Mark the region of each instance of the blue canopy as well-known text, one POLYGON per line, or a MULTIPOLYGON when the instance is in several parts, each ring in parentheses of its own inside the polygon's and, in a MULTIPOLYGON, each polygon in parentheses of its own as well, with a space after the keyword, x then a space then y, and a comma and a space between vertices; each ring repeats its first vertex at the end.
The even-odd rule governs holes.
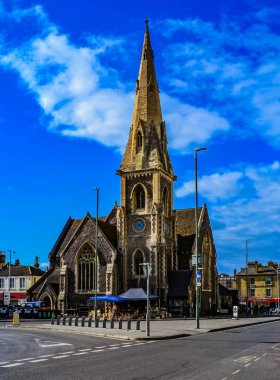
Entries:
MULTIPOLYGON (((97 296, 96 299, 98 301, 107 302, 111 302, 115 303, 120 302, 126 302, 130 300, 124 297, 122 297, 111 295, 103 295, 101 296, 97 296)), ((95 297, 90 297, 89 299, 94 301, 95 299, 95 297)))

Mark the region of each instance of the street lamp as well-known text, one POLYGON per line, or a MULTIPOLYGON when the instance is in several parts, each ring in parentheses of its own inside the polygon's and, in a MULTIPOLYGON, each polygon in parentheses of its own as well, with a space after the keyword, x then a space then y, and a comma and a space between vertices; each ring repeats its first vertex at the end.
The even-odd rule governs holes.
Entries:
MULTIPOLYGON (((8 286, 9 301, 9 305, 11 302, 11 289, 10 285, 11 279, 11 260, 12 250, 7 250, 8 253, 9 251, 9 271, 8 286)), ((15 251, 12 252, 15 254, 15 251)))
POLYGON ((98 218, 99 198, 99 188, 97 187, 93 190, 96 191, 96 228, 95 232, 96 234, 95 243, 95 247, 96 251, 95 256, 94 281, 95 294, 94 303, 94 318, 96 322, 97 316, 97 277, 98 271, 97 273, 97 268, 98 260, 97 262, 98 248, 98 218))
POLYGON ((277 273, 277 307, 279 313, 279 270, 274 268, 275 267, 269 267, 272 269, 277 273))
POLYGON ((147 262, 145 263, 138 264, 143 267, 144 275, 146 276, 147 280, 147 303, 146 320, 146 336, 150 336, 150 323, 149 306, 149 280, 151 268, 150 263, 147 262))
POLYGON ((195 177, 195 242, 196 272, 196 328, 199 328, 199 324, 200 304, 200 295, 201 281, 198 281, 199 276, 201 279, 201 274, 198 269, 198 178, 197 171, 198 173, 197 157, 197 153, 202 150, 206 150, 208 148, 204 147, 199 147, 201 148, 196 148, 194 151, 194 155, 195 177))
POLYGON ((248 317, 248 305, 249 291, 248 274, 248 243, 249 239, 247 239, 245 243, 246 243, 246 314, 248 317))

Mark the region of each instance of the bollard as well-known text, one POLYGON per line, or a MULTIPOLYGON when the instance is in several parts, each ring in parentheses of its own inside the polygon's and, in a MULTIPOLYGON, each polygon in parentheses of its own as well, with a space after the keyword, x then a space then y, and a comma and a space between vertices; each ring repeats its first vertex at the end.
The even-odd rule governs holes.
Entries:
POLYGON ((51 318, 51 325, 54 325, 54 319, 55 319, 53 315, 51 318))
POLYGON ((122 329, 122 319, 119 319, 119 329, 122 329))
POLYGON ((107 318, 104 318, 103 321, 103 328, 106 328, 107 322, 107 318))
POLYGON ((60 325, 61 315, 58 315, 57 318, 57 325, 60 325))
POLYGON ((79 318, 77 315, 75 318, 75 326, 78 326, 78 322, 79 318))
POLYGON ((88 327, 91 327, 92 321, 92 317, 89 317, 88 323, 88 327))
POLYGON ((65 325, 66 325, 66 315, 64 315, 62 319, 62 324, 65 325))
POLYGON ((127 322, 127 330, 130 330, 131 328, 131 319, 129 318, 127 322))
POLYGON ((83 316, 81 322, 81 327, 84 327, 85 325, 85 316, 83 316))
POLYGON ((96 317, 94 321, 95 323, 95 328, 98 328, 99 326, 99 318, 96 317))
POLYGON ((68 325, 71 326, 72 326, 72 315, 70 315, 69 318, 68 325))
POLYGON ((114 329, 114 319, 111 319, 110 324, 110 328, 113 329, 114 329))
POLYGON ((136 323, 136 330, 140 330, 140 320, 137 320, 136 323))

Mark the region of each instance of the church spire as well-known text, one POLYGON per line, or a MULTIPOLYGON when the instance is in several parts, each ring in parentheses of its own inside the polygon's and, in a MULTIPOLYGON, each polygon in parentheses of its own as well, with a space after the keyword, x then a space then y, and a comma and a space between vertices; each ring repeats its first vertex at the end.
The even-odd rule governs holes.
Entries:
POLYGON ((132 122, 136 122, 139 118, 146 122, 162 122, 161 105, 160 107, 159 91, 155 73, 153 52, 150 37, 148 23, 148 19, 145 19, 146 26, 143 45, 142 50, 140 66, 138 78, 136 82, 136 97, 134 107, 133 118, 132 122))
POLYGON ((144 39, 141 56, 140 67, 135 89, 136 94, 129 138, 123 158, 121 166, 121 171, 130 172, 130 171, 160 168, 173 177, 174 176, 167 149, 167 140, 165 124, 163 121, 160 102, 159 93, 154 64, 154 57, 149 32, 148 19, 145 20, 146 25, 144 39))

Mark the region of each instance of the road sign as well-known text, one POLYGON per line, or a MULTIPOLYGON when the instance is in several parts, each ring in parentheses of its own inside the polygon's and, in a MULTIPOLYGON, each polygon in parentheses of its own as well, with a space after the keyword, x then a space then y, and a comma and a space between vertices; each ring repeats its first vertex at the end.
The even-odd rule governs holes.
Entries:
POLYGON ((4 298, 4 305, 9 305, 10 303, 10 292, 6 291, 3 292, 4 298))
POLYGON ((201 286, 201 271, 197 271, 196 278, 196 282, 197 286, 201 286))
POLYGON ((233 318, 236 319, 238 318, 238 306, 233 306, 233 318))

